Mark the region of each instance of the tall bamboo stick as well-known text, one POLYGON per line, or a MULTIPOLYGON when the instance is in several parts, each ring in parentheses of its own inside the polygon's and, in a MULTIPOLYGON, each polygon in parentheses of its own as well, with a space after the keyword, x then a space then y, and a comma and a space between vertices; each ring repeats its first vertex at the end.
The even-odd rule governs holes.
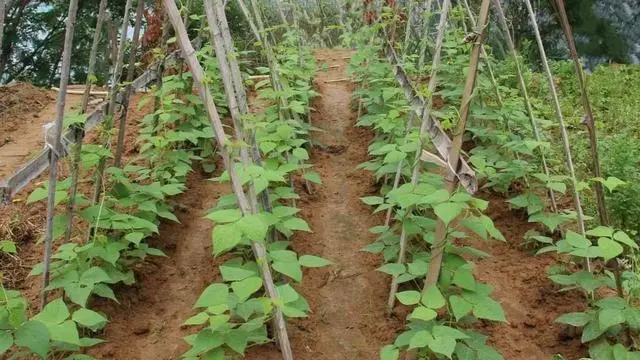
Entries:
POLYGON ((47 302, 46 293, 47 295, 46 287, 48 286, 50 277, 50 262, 52 250, 53 234, 53 221, 55 209, 55 200, 57 180, 57 169, 58 159, 62 152, 61 139, 63 124, 66 95, 70 72, 70 65, 75 24, 78 5, 78 0, 71 0, 67 16, 60 85, 56 107, 56 115, 54 131, 54 143, 49 152, 50 156, 49 181, 46 226, 44 238, 44 266, 40 299, 40 309, 43 309, 47 302))
MULTIPOLYGON (((478 28, 475 30, 478 35, 472 48, 470 64, 466 81, 462 96, 460 111, 460 118, 456 127, 452 141, 448 160, 449 166, 445 179, 446 185, 446 189, 450 194, 454 192, 458 183, 454 170, 458 168, 462 142, 467 122, 469 116, 472 97, 475 86, 481 51, 481 47, 487 36, 487 27, 489 14, 490 0, 483 0, 478 19, 478 28)), ((431 259, 426 277, 424 289, 428 288, 435 285, 439 277, 444 251, 447 241, 447 234, 448 226, 440 219, 438 219, 436 225, 435 239, 431 251, 431 259)))
MULTIPOLYGON (((413 186, 417 185, 420 177, 421 166, 420 159, 422 152, 424 136, 427 136, 427 128, 428 120, 431 114, 433 95, 437 85, 437 73, 440 66, 441 51, 445 36, 448 11, 450 7, 450 0, 444 0, 442 11, 438 28, 438 33, 436 41, 435 53, 432 61, 431 74, 428 86, 428 95, 425 99, 421 125, 418 140, 418 148, 414 158, 411 182, 413 186)), ((398 287, 398 276, 393 276, 390 288, 387 306, 387 312, 391 313, 395 304, 395 297, 398 287)), ((400 247, 397 262, 399 264, 403 264, 405 259, 407 236, 405 228, 403 224, 400 239, 400 247)), ((454 169, 457 169, 457 163, 459 154, 455 154, 456 158, 456 163, 454 169)), ((408 126, 407 133, 411 130, 408 126)), ((396 172, 396 178, 399 176, 396 172)))
POLYGON ((122 112, 120 116, 118 138, 114 162, 114 166, 120 167, 124 148, 124 144, 126 132, 126 124, 130 100, 133 90, 131 83, 133 81, 135 73, 135 65, 142 20, 144 9, 144 0, 138 0, 134 30, 131 41, 130 53, 129 55, 126 80, 127 84, 124 96, 122 112))
MULTIPOLYGON (((2 57, 3 49, 3 36, 5 19, 5 14, 6 0, 0 0, 0 58, 2 57)), ((1 76, 2 74, 0 72, 0 79, 1 81, 1 76)))
MULTIPOLYGON (((125 49, 127 38, 127 33, 129 25, 129 14, 133 0, 127 0, 123 16, 123 21, 120 36, 121 36, 117 56, 112 75, 109 93, 109 103, 107 108, 103 130, 103 146, 110 149, 111 141, 111 131, 113 128, 116 104, 116 100, 119 86, 118 82, 120 78, 123 66, 125 49)), ((102 194, 103 178, 106 165, 106 157, 101 157, 97 165, 92 203, 93 206, 98 203, 102 194)))
MULTIPOLYGON (((539 129, 531 103, 525 81, 523 75, 522 66, 511 34, 509 28, 504 12, 501 5, 500 0, 493 0, 495 10, 504 33, 510 52, 514 59, 518 79, 519 87, 536 141, 541 142, 542 140, 539 129)), ((543 150, 539 148, 539 150, 543 171, 546 176, 551 175, 547 164, 546 157, 543 150)), ((558 210, 554 190, 549 189, 549 198, 551 202, 552 210, 557 213, 558 210)))
POLYGON ((570 143, 565 125, 564 118, 558 97, 553 77, 548 63, 546 54, 536 19, 536 16, 531 4, 530 0, 525 0, 525 4, 527 8, 533 27, 542 62, 548 81, 550 93, 558 121, 563 143, 566 160, 570 175, 573 187, 573 191, 574 203, 576 210, 579 229, 582 234, 585 235, 585 227, 583 211, 580 196, 578 189, 574 166, 571 152, 570 143))
MULTIPOLYGON (((77 191, 79 171, 84 134, 84 126, 83 124, 74 128, 74 137, 77 142, 73 145, 72 154, 70 196, 67 208, 67 222, 65 230, 64 243, 70 242, 77 191)), ((106 10, 107 0, 101 0, 99 8, 92 46, 90 54, 86 81, 83 96, 81 110, 81 114, 85 114, 87 110, 91 88, 94 81, 96 63, 98 48, 102 32, 103 25, 106 14, 106 10)))
MULTIPOLYGON (((423 69, 426 55, 426 51, 428 43, 428 36, 431 14, 429 14, 429 19, 423 19, 424 24, 423 25, 422 38, 420 46, 420 51, 418 63, 418 69, 423 69)), ((431 12, 432 4, 433 0, 427 0, 426 11, 430 13, 431 12)))
MULTIPOLYGON (((595 120, 585 84, 584 75, 578 54, 572 30, 565 9, 564 0, 556 0, 561 25, 567 41, 577 78, 584 110, 585 114, 583 119, 583 123, 586 127, 589 135, 590 143, 590 150, 592 163, 591 168, 594 177, 601 177, 601 172, 598 149, 598 144, 595 126, 595 120)), ((609 220, 604 193, 603 186, 599 181, 595 183, 596 198, 600 223, 605 226, 609 225, 609 220)))
MULTIPOLYGON (((195 55, 195 51, 191 45, 177 8, 173 0, 163 0, 164 6, 175 31, 180 46, 190 68, 201 98, 205 105, 205 109, 213 127, 219 150, 231 179, 232 187, 241 211, 245 215, 251 214, 251 208, 242 188, 242 184, 235 169, 234 163, 230 156, 225 144, 226 142, 223 126, 212 98, 209 88, 204 82, 204 72, 195 55)), ((266 256, 266 250, 262 244, 252 242, 252 248, 257 262, 262 272, 264 285, 271 300, 275 302, 279 297, 274 284, 268 260, 266 256)), ((276 306, 273 322, 283 356, 287 360, 292 360, 293 358, 286 328, 284 317, 280 309, 276 306)))

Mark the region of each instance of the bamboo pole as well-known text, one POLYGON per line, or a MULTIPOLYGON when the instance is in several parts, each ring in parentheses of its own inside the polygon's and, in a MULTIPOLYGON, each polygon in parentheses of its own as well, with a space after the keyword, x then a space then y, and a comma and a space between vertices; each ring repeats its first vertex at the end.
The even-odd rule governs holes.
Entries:
POLYGON ((406 60, 408 50, 409 46, 411 31, 411 20, 413 15, 414 7, 415 9, 415 4, 414 0, 409 0, 409 5, 405 29, 405 36, 403 46, 403 60, 406 60))
MULTIPOLYGON (((123 16, 123 21, 121 29, 121 35, 116 62, 114 67, 114 71, 112 75, 109 99, 109 103, 106 112, 105 121, 103 129, 103 144, 104 148, 110 148, 111 142, 111 131, 113 127, 116 104, 116 100, 119 86, 118 82, 121 74, 124 60, 124 55, 127 38, 127 33, 129 25, 129 14, 133 0, 127 0, 123 16)), ((101 157, 97 165, 92 203, 93 206, 98 203, 102 194, 103 178, 106 165, 106 158, 101 157)), ((92 233, 90 227, 90 234, 92 233)))
POLYGON ((49 186, 48 191, 47 211, 46 226, 44 238, 44 266, 40 299, 40 309, 42 310, 47 302, 47 294, 46 287, 48 286, 50 277, 50 262, 52 253, 53 231, 53 223, 55 208, 55 200, 57 180, 57 169, 58 159, 62 152, 61 139, 63 124, 66 93, 70 72, 70 66, 74 32, 78 4, 78 0, 71 0, 69 7, 66 23, 65 39, 63 51, 60 86, 61 91, 59 92, 56 107, 56 115, 54 131, 54 143, 49 152, 50 156, 49 186))
MULTIPOLYGON (((476 81, 481 51, 481 47, 486 38, 490 4, 490 0, 483 0, 478 19, 478 28, 475 30, 478 35, 472 48, 469 69, 462 96, 460 111, 459 110, 460 118, 455 130, 451 145, 448 161, 449 167, 445 178, 446 188, 449 194, 453 193, 457 186, 458 182, 454 171, 458 168, 462 142, 467 122, 469 116, 472 97, 476 81)), ((444 249, 447 243, 447 233, 448 227, 441 219, 437 219, 435 237, 431 252, 431 259, 425 281, 424 290, 436 285, 440 273, 444 249)))
POLYGON ((580 197, 577 185, 577 181, 570 147, 570 143, 565 125, 561 107, 555 86, 553 77, 547 59, 545 50, 536 20, 536 16, 531 4, 530 0, 525 0, 525 4, 527 8, 533 27, 542 62, 548 81, 551 96, 558 121, 565 153, 567 165, 570 175, 573 187, 574 203, 576 210, 579 229, 581 234, 585 236, 585 227, 583 211, 580 197))
MULTIPOLYGON (((240 209, 243 215, 251 214, 251 207, 244 193, 241 181, 237 173, 233 162, 225 145, 226 141, 223 126, 208 87, 204 82, 204 73, 195 55, 195 51, 191 45, 177 8, 173 0, 163 0, 163 4, 175 31, 180 46, 190 68, 201 98, 204 103, 207 114, 211 122, 220 153, 223 159, 224 164, 230 176, 233 190, 240 209)), ((266 256, 266 250, 262 244, 252 241, 252 248, 257 262, 262 272, 264 285, 271 300, 276 302, 279 297, 274 284, 268 260, 266 256)), ((283 314, 280 309, 276 307, 273 320, 275 331, 285 360, 292 360, 293 357, 283 314)))
POLYGON ((255 24, 252 19, 251 15, 248 9, 243 0, 237 0, 240 7, 252 31, 254 36, 258 42, 262 42, 262 38, 255 24))
MULTIPOLYGON (((168 46, 167 42, 169 38, 169 33, 170 25, 165 11, 161 8, 163 18, 161 42, 160 46, 162 51, 162 56, 166 58, 168 51, 168 46)), ((156 89, 158 90, 162 88, 163 83, 163 79, 165 67, 165 63, 164 59, 158 62, 156 73, 156 89)), ((154 103, 153 128, 152 133, 155 134, 156 128, 159 124, 159 114, 157 113, 161 106, 161 100, 157 94, 154 97, 154 103)))
MULTIPOLYGON (((64 237, 64 244, 70 241, 73 222, 73 218, 77 193, 79 171, 84 134, 84 125, 79 125, 74 130, 74 136, 77 141, 73 146, 72 153, 70 196, 67 208, 67 222, 64 237)), ((81 107, 81 114, 85 114, 87 110, 93 82, 94 82, 96 61, 99 43, 101 37, 104 20, 106 13, 107 0, 101 0, 97 19, 89 61, 87 76, 81 107)))
MULTIPOLYGON (((499 107, 502 108, 504 107, 504 101, 490 61, 490 57, 489 57, 483 44, 481 47, 481 56, 484 61, 488 71, 491 83, 494 90, 499 107)), ((476 23, 471 9, 469 5, 467 0, 463 0, 463 4, 466 9, 472 28, 476 28, 476 23)), ((505 127, 508 132, 512 134, 512 130, 507 116, 501 115, 505 123, 505 127)), ((526 186, 529 187, 529 182, 528 177, 525 173, 523 177, 526 186)), ((514 155, 517 160, 520 161, 520 156, 517 151, 513 151, 514 155)), ((550 191, 551 197, 555 198, 551 189, 550 191)))
POLYGON ((127 84, 124 96, 123 103, 122 112, 120 116, 118 138, 114 162, 114 166, 119 167, 121 166, 122 157, 124 149, 124 144, 126 132, 126 124, 130 100, 133 90, 131 83, 133 81, 135 73, 135 63, 144 9, 144 0, 138 0, 134 30, 131 41, 130 53, 129 55, 126 80, 127 84))
MULTIPOLYGON (((556 0, 558 12, 560 16, 560 22, 567 41, 577 78, 584 110, 585 114, 583 119, 583 123, 586 127, 589 135, 590 143, 590 150, 592 163, 591 168, 594 177, 601 177, 601 172, 598 149, 598 144, 595 126, 595 119, 589 99, 585 83, 583 70, 580 61, 570 23, 565 9, 564 0, 556 0)), ((609 226, 609 220, 604 193, 603 186, 600 182, 595 182, 596 199, 600 223, 605 226, 609 226)))
MULTIPOLYGON (((3 37, 5 18, 5 14, 6 0, 0 0, 0 58, 2 57, 3 49, 3 37)), ((2 74, 0 72, 0 79, 1 81, 1 76, 2 74)))
MULTIPOLYGON (((431 74, 428 86, 428 95, 425 99, 425 101, 418 141, 418 148, 414 158, 411 182, 412 186, 417 186, 420 177, 421 165, 420 159, 422 152, 424 136, 428 136, 427 129, 428 120, 431 114, 433 94, 437 85, 437 74, 440 64, 441 52, 444 40, 448 13, 450 6, 450 0, 444 0, 442 11, 438 27, 438 33, 436 41, 435 53, 432 61, 431 74)), ((398 288, 398 275, 392 277, 387 306, 387 312, 391 313, 395 304, 395 298, 398 288)), ((403 264, 405 259, 407 238, 406 230, 403 224, 400 239, 400 247, 397 262, 399 264, 403 264)), ((453 154, 456 156, 454 169, 457 169, 457 165, 459 154, 453 154)), ((410 132, 412 124, 408 124, 406 133, 410 132)), ((397 169, 401 171, 402 162, 397 169)), ((400 178, 396 172, 396 179, 400 178)), ((398 183, 393 183, 397 187, 398 183)), ((408 209, 407 213, 412 211, 408 209)))
MULTIPOLYGON (((520 90, 535 138, 537 142, 541 142, 542 138, 540 132, 531 103, 525 81, 523 75, 522 66, 520 63, 519 56, 515 47, 504 12, 501 5, 500 0, 493 0, 495 10, 499 21, 503 29, 504 35, 511 54, 514 58, 518 80, 520 90)), ((546 176, 551 175, 547 164, 546 157, 543 150, 539 148, 539 150, 543 171, 546 176)), ((558 211, 554 190, 549 189, 548 193, 552 208, 554 212, 558 211)))
POLYGON ((429 12, 429 19, 423 19, 424 24, 423 25, 423 29, 422 40, 420 46, 420 51, 418 63, 418 69, 423 69, 426 55, 426 51, 428 44, 428 35, 431 16, 431 12, 432 4, 433 0, 427 0, 426 11, 429 12))

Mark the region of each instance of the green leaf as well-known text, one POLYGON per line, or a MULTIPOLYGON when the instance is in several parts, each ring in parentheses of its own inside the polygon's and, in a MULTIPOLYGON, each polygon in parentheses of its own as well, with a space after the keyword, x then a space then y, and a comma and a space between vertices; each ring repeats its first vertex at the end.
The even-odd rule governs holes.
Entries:
POLYGON ((300 218, 292 218, 283 222, 282 226, 290 230, 295 231, 302 231, 311 232, 311 230, 308 225, 306 221, 300 218))
POLYGON ((209 315, 205 312, 203 311, 191 317, 184 322, 183 325, 201 325, 206 323, 209 319, 209 315))
POLYGON ((314 268, 327 266, 333 264, 332 262, 317 256, 309 255, 302 255, 299 259, 299 263, 301 266, 314 268))
POLYGON ((505 314, 502 308, 501 304, 490 298, 486 297, 481 301, 473 305, 473 313, 477 318, 491 320, 495 321, 506 322, 505 314))
POLYGON ((73 302, 85 308, 88 299, 92 291, 92 287, 85 286, 81 286, 81 285, 77 283, 73 283, 68 285, 64 287, 66 296, 73 302))
POLYGON ((456 340, 450 337, 439 337, 434 335, 434 340, 429 342, 428 346, 433 352, 444 355, 450 359, 451 359, 454 350, 456 346, 456 340))
POLYGON ((72 320, 85 327, 92 329, 99 327, 104 324, 109 320, 97 312, 85 308, 81 308, 73 313, 72 320))
POLYGON ((245 279, 254 275, 256 275, 256 272, 252 270, 248 270, 240 267, 233 266, 221 265, 220 269, 223 279, 228 282, 233 281, 237 281, 245 279))
POLYGON ((622 310, 613 308, 605 308, 598 311, 598 326, 601 330, 605 331, 612 326, 617 325, 623 323, 626 319, 622 310))
POLYGON ((4 354, 8 349, 10 349, 13 344, 13 338, 10 332, 2 330, 1 332, 0 330, 0 355, 4 354))
POLYGON ((34 320, 23 323, 15 332, 15 345, 22 347, 26 347, 33 352, 39 355, 43 359, 47 358, 47 354, 49 350, 49 344, 50 338, 49 331, 44 323, 34 320))
POLYGON ((423 197, 420 201, 421 203, 428 204, 435 204, 444 202, 448 200, 450 196, 449 192, 443 189, 439 189, 423 197))
POLYGON ((587 239, 583 236, 577 233, 570 230, 566 233, 565 239, 571 246, 582 249, 585 249, 591 246, 591 241, 587 239))
POLYGON ((419 348, 423 348, 427 347, 430 342, 433 341, 433 337, 429 331, 425 330, 420 330, 415 333, 411 339, 409 345, 409 349, 419 348))
POLYGON ((399 357, 399 349, 397 348, 393 345, 386 345, 381 349, 380 356, 380 360, 397 360, 399 357))
POLYGON ((618 187, 627 183, 615 177, 608 177, 606 180, 600 177, 597 177, 592 180, 602 183, 609 191, 613 191, 614 190, 618 187))
POLYGON ((595 228, 587 231, 586 230, 586 234, 591 236, 600 237, 612 237, 613 235, 613 229, 609 227, 603 226, 599 226, 595 228))
POLYGON ((79 283, 87 285, 93 285, 99 283, 105 282, 109 282, 112 280, 107 273, 100 267, 94 266, 83 272, 80 278, 79 283))
POLYGON ((295 148, 294 150, 293 148, 292 154, 294 157, 300 160, 308 160, 309 158, 309 156, 306 150, 302 148, 295 148))
POLYGON ((370 196, 366 197, 363 197, 359 199, 364 203, 368 205, 379 205, 384 203, 384 198, 376 196, 370 196))
POLYGON ((250 240, 258 242, 264 242, 268 231, 269 226, 265 223, 259 215, 245 215, 238 221, 237 225, 241 230, 250 240))
POLYGON ((437 216, 447 225, 457 217, 462 211, 464 207, 458 203, 449 202, 445 203, 441 203, 434 206, 434 211, 437 216))
POLYGON ((457 321, 458 321, 471 312, 473 308, 473 305, 460 296, 456 295, 449 296, 449 302, 451 306, 454 315, 457 321))
POLYGON ((235 247, 242 239, 241 235, 241 231, 233 224, 221 224, 214 227, 212 234, 212 238, 214 253, 216 256, 235 247))
POLYGON ((473 275, 471 268, 466 266, 460 266, 455 272, 453 278, 453 284, 460 286, 461 288, 473 291, 476 287, 476 282, 473 275))
POLYGON ((390 263, 383 265, 375 270, 386 273, 393 276, 398 276, 406 272, 406 270, 405 265, 396 263, 390 263))
POLYGON ((610 260, 623 253, 623 247, 619 243, 615 241, 605 237, 598 238, 598 247, 600 250, 605 261, 606 262, 610 260))
POLYGON ((420 292, 416 291, 404 291, 396 294, 396 298, 397 298, 399 302, 405 305, 413 305, 418 304, 421 298, 421 296, 420 292))
POLYGON ((297 261, 293 262, 285 262, 277 261, 272 264, 273 269, 299 282, 302 280, 302 273, 300 265, 297 261))
POLYGON ((215 283, 208 286, 203 292, 198 299, 194 307, 195 308, 207 308, 213 306, 225 304, 229 301, 228 300, 229 290, 227 285, 219 283, 215 283))
POLYGON ((40 321, 44 323, 59 324, 63 322, 69 318, 70 314, 67 307, 62 298, 57 298, 51 302, 46 305, 42 311, 33 317, 34 320, 40 321))
POLYGON ((412 312, 409 317, 410 319, 414 320, 418 320, 429 321, 434 319, 437 317, 437 313, 433 310, 429 308, 422 306, 417 306, 412 312))
POLYGON ((133 232, 126 234, 124 238, 128 241, 135 244, 135 245, 139 245, 142 239, 144 239, 145 235, 144 233, 140 232, 133 232))
POLYGON ((75 322, 71 320, 68 320, 60 324, 53 324, 48 326, 49 331, 51 336, 51 340, 79 346, 81 345, 78 330, 75 322))
POLYGON ((255 276, 257 277, 251 277, 240 281, 232 282, 231 287, 238 298, 238 302, 243 302, 247 300, 252 294, 259 290, 262 286, 262 278, 255 276))
POLYGON ((457 329, 447 326, 437 325, 432 328, 432 332, 435 338, 441 337, 448 337, 454 339, 468 339, 469 337, 468 335, 457 329))
POLYGON ((322 184, 322 182, 321 178, 319 174, 315 172, 306 172, 303 174, 303 178, 316 184, 322 184))
POLYGON ((613 236, 613 239, 619 242, 629 246, 635 249, 639 248, 637 243, 630 238, 625 232, 621 231, 617 231, 613 236))
POLYGON ((436 285, 432 285, 425 290, 422 296, 422 303, 426 306, 433 309, 438 309, 443 307, 446 303, 445 299, 436 285))
POLYGON ((242 212, 238 209, 227 209, 223 210, 218 210, 213 212, 206 215, 206 218, 211 220, 217 223, 229 223, 239 221, 242 217, 242 212))
POLYGON ((581 327, 586 325, 591 319, 591 317, 589 314, 581 312, 573 312, 571 313, 567 313, 557 318, 554 322, 559 323, 566 324, 577 327, 581 327))

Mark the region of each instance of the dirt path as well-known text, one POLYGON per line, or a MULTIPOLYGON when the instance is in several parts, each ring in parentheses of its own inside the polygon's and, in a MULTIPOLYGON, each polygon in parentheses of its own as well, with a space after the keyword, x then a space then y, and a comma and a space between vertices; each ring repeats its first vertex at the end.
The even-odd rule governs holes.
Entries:
MULTIPOLYGON (((322 95, 313 102, 312 124, 324 130, 313 135, 314 142, 320 145, 314 149, 311 160, 323 181, 313 196, 308 196, 298 205, 304 218, 309 221, 313 233, 295 235, 293 246, 297 252, 319 255, 331 260, 336 264, 328 269, 306 271, 303 283, 296 287, 310 303, 313 314, 307 319, 291 322, 289 326, 296 359, 305 360, 340 360, 377 359, 380 348, 391 341, 401 323, 394 320, 386 320, 383 312, 388 286, 388 276, 374 270, 381 264, 381 259, 359 250, 376 239, 368 232, 368 228, 383 223, 383 219, 372 215, 369 207, 361 203, 358 198, 376 193, 371 173, 356 169, 358 165, 367 160, 367 147, 373 133, 365 129, 355 128, 355 114, 350 107, 353 86, 349 81, 333 82, 329 81, 346 78, 345 71, 351 51, 323 50, 316 52, 316 58, 331 67, 328 72, 319 72, 315 81, 316 89, 322 95)), ((261 352, 250 359, 273 359, 261 352)))
POLYGON ((182 223, 168 223, 161 226, 159 236, 150 242, 152 246, 159 248, 167 254, 168 258, 158 258, 141 266, 136 270, 137 282, 133 287, 124 287, 115 291, 121 304, 101 302, 98 308, 106 312, 110 320, 104 337, 108 342, 103 345, 90 349, 89 354, 99 359, 136 360, 158 360, 179 359, 181 354, 188 350, 188 346, 182 338, 192 333, 191 329, 181 329, 181 324, 193 314, 192 307, 204 288, 217 279, 218 270, 211 254, 211 238, 212 222, 202 217, 207 209, 211 208, 217 198, 229 190, 227 186, 207 181, 206 176, 195 172, 188 179, 188 191, 175 200, 184 206, 184 210, 176 214, 182 223))

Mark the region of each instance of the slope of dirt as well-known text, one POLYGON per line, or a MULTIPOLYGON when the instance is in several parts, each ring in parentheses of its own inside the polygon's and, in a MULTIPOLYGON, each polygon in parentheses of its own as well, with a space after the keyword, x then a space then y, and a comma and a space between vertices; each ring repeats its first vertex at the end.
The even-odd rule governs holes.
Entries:
POLYGON ((551 359, 554 354, 561 354, 567 359, 576 360, 586 355, 586 348, 581 346, 579 335, 573 336, 566 326, 552 322, 563 313, 583 311, 586 305, 585 299, 576 292, 560 293, 547 277, 547 269, 558 262, 552 254, 534 256, 522 247, 524 234, 535 227, 517 214, 510 210, 504 199, 492 196, 488 214, 506 238, 507 242, 492 241, 474 244, 493 256, 477 262, 476 273, 478 279, 494 286, 493 297, 502 303, 508 322, 507 324, 494 324, 486 325, 485 332, 490 335, 490 340, 507 360, 532 360, 551 359))
MULTIPOLYGON (((42 89, 26 83, 19 83, 12 86, 0 87, 0 180, 9 176, 25 164, 44 147, 44 138, 43 125, 55 120, 57 91, 42 89)), ((83 95, 76 95, 68 94, 66 98, 65 111, 79 110, 83 95)))

